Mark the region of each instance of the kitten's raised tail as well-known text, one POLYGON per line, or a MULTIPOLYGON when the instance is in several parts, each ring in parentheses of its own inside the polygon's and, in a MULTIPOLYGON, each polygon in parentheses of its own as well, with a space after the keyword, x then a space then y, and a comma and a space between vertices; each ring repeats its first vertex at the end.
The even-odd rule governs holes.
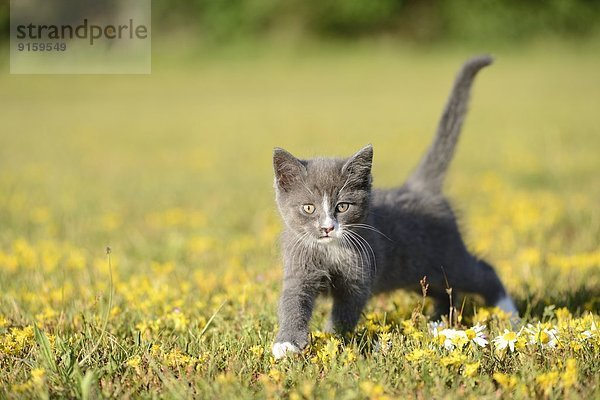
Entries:
POLYGON ((441 192, 445 174, 452 158, 464 118, 466 114, 470 91, 473 81, 479 70, 492 63, 493 58, 486 55, 473 57, 464 63, 455 80, 454 85, 440 120, 434 141, 416 169, 407 180, 407 185, 416 190, 423 190, 431 192, 441 192))

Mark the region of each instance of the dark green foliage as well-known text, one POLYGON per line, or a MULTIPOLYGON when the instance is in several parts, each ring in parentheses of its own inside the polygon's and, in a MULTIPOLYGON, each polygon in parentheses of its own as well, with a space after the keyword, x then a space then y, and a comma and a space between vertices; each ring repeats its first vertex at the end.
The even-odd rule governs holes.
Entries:
POLYGON ((223 0, 207 0, 179 1, 172 2, 154 2, 153 8, 154 21, 158 29, 172 29, 175 25, 195 28, 204 39, 217 42, 236 38, 261 37, 285 30, 300 30, 305 36, 332 37, 351 39, 364 36, 383 35, 407 39, 418 42, 450 41, 455 42, 508 41, 528 39, 547 34, 571 37, 585 36, 593 33, 600 24, 600 2, 585 0, 552 0, 545 2, 533 0, 483 0, 479 1, 457 0, 440 1, 390 0, 223 0))
POLYGON ((343 36, 356 36, 367 33, 376 32, 381 32, 390 29, 391 25, 394 20, 401 12, 402 0, 374 0, 370 1, 360 0, 307 0, 307 23, 316 33, 343 36))
POLYGON ((590 33, 597 27, 600 20, 600 3, 586 0, 552 0, 543 2, 531 0, 524 1, 508 0, 483 0, 474 2, 465 0, 452 0, 447 2, 441 2, 441 15, 444 20, 444 24, 450 36, 461 41, 471 41, 487 39, 518 40, 546 34, 553 34, 567 36, 582 36, 590 33))
MULTIPOLYGON (((193 30, 199 40, 218 43, 242 39, 267 37, 282 32, 300 32, 302 36, 350 39, 365 36, 389 36, 420 43, 425 42, 510 42, 531 39, 539 36, 552 35, 567 37, 583 37, 595 33, 600 25, 600 2, 592 0, 551 0, 542 2, 538 0, 482 0, 478 1, 458 0, 305 0, 172 0, 174 1, 152 1, 152 12, 155 32, 166 38, 171 31, 193 30)), ((0 40, 8 39, 9 23, 9 1, 1 1, 0 6, 0 40)))

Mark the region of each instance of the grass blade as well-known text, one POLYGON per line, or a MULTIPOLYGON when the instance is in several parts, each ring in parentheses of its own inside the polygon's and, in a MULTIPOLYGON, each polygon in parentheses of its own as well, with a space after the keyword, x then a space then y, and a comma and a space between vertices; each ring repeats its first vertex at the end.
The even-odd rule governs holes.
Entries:
POLYGON ((58 368, 52 352, 51 346, 49 341, 47 337, 44 332, 40 330, 36 324, 33 325, 35 339, 38 344, 39 345, 44 362, 49 369, 54 372, 58 372, 58 368))

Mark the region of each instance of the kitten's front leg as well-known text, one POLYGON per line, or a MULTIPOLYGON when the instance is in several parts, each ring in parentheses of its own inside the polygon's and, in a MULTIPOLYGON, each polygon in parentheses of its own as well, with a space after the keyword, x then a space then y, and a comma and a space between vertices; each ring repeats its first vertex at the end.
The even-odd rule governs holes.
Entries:
POLYGON ((297 353, 308 344, 309 331, 308 326, 312 313, 315 299, 318 292, 318 283, 312 282, 308 279, 296 276, 286 276, 284 279, 283 290, 280 301, 279 308, 279 321, 280 327, 274 344, 272 348, 272 352, 275 358, 279 359, 285 356, 287 352, 297 353))

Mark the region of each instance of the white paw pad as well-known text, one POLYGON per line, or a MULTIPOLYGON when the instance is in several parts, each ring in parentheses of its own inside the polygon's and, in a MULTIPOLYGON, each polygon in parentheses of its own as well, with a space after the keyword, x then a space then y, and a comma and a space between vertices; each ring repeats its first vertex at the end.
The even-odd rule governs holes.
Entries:
POLYGON ((275 359, 280 359, 284 357, 285 357, 287 352, 293 353, 297 353, 301 350, 296 346, 289 342, 278 342, 273 344, 272 351, 273 355, 275 359))

